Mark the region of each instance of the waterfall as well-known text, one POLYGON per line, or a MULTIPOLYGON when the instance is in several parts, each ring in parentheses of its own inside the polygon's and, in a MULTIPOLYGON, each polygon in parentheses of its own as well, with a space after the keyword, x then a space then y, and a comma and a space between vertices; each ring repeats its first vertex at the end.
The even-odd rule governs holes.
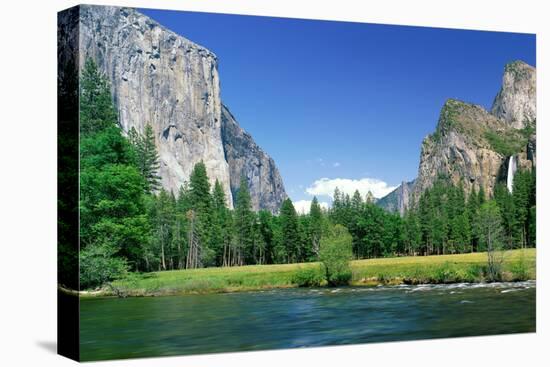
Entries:
POLYGON ((509 158, 507 174, 507 187, 509 192, 512 193, 513 187, 513 180, 515 173, 517 169, 516 164, 516 160, 515 156, 510 156, 509 158))

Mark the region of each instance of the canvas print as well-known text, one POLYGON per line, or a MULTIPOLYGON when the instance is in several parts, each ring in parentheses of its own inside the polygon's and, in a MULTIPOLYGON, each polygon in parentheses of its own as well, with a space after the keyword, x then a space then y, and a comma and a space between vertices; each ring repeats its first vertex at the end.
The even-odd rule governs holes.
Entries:
POLYGON ((536 35, 526 34, 372 24, 82 5, 58 13, 58 226, 59 354, 82 361, 248 351, 483 335, 536 332, 536 35))

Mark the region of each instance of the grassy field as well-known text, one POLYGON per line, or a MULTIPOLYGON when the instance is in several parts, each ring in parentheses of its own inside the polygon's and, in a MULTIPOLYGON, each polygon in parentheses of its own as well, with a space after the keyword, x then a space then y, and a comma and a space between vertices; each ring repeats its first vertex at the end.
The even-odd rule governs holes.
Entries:
MULTIPOLYGON (((286 288, 299 286, 294 281, 296 273, 308 268, 320 268, 320 263, 306 263, 302 264, 266 265, 169 271, 141 274, 132 274, 127 278, 113 283, 114 288, 125 296, 153 296, 183 294, 243 291, 276 288, 286 288)), ((352 285, 402 284, 472 282, 481 282, 485 280, 484 270, 487 260, 487 253, 474 253, 470 254, 446 255, 420 257, 405 257, 357 260, 352 262, 352 285)), ((512 281, 516 280, 535 279, 536 249, 507 251, 504 256, 503 280, 512 281)), ((107 288, 98 292, 82 292, 81 296, 103 296, 114 295, 113 289, 107 288)))

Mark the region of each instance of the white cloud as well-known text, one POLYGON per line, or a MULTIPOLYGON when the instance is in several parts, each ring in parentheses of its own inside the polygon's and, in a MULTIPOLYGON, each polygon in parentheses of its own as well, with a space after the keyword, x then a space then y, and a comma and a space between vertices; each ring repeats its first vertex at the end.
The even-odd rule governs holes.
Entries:
POLYGON ((340 167, 341 163, 339 162, 335 162, 334 164, 333 162, 333 167, 336 167, 334 168, 339 167, 340 167))
POLYGON ((315 181, 310 187, 306 188, 306 192, 311 195, 322 196, 328 196, 332 199, 335 188, 338 187, 341 192, 351 195, 357 190, 360 192, 363 197, 370 191, 371 191, 375 198, 379 198, 383 197, 395 189, 397 186, 390 186, 385 182, 381 180, 373 178, 350 179, 340 178, 331 179, 327 178, 322 178, 315 181))
MULTIPOLYGON (((298 214, 308 214, 310 210, 311 202, 310 200, 298 200, 300 201, 293 202, 295 209, 298 214)), ((319 202, 319 204, 323 209, 327 209, 329 208, 329 204, 325 202, 319 202)))

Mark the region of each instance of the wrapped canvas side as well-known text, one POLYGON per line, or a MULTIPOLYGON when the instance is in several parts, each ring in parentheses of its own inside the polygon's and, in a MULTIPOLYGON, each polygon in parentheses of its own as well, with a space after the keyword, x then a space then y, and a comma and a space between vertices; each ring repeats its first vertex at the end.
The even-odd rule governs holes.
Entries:
POLYGON ((79 239, 79 219, 78 206, 79 184, 79 106, 78 102, 79 90, 79 69, 78 65, 79 39, 79 7, 74 7, 58 13, 58 116, 58 259, 58 353, 74 360, 79 360, 79 299, 77 293, 79 289, 79 272, 78 261, 79 239))

